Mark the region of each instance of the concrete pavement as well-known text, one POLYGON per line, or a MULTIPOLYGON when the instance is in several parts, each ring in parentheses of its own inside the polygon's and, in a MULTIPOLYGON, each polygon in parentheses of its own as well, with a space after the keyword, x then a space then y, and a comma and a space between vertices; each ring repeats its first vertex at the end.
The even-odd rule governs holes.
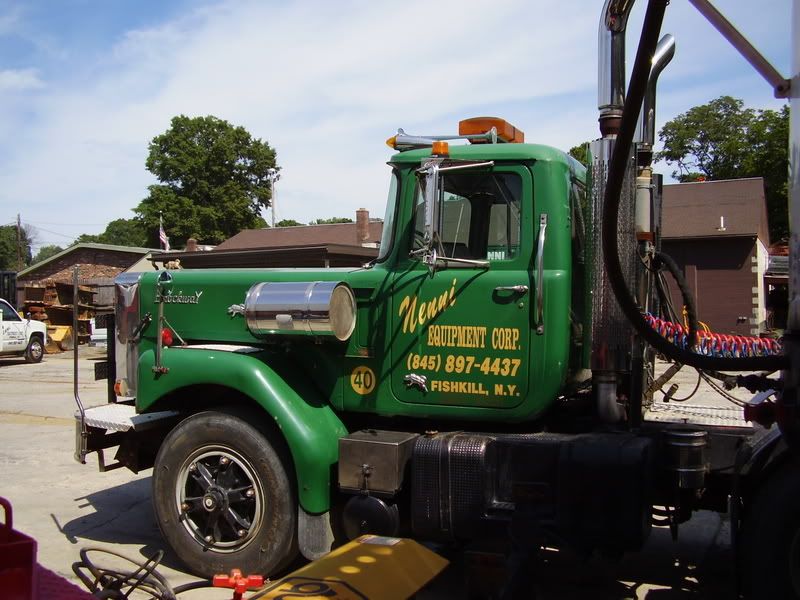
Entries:
MULTIPOLYGON (((73 460, 75 405, 72 396, 72 354, 46 356, 44 362, 33 366, 18 360, 0 359, 0 491, 14 506, 14 527, 38 539, 40 564, 75 581, 71 567, 82 547, 103 546, 141 560, 164 546, 153 517, 150 501, 150 472, 135 475, 124 469, 99 474, 94 456, 87 465, 80 465, 73 460)), ((580 598, 665 600, 675 598, 732 598, 733 591, 732 555, 727 544, 728 523, 714 513, 700 513, 687 525, 681 527, 679 541, 673 544, 667 529, 655 529, 643 552, 617 561, 579 558, 564 552, 546 551, 545 560, 534 567, 532 578, 541 598, 580 598)), ((82 347, 80 366, 80 394, 87 406, 105 402, 105 382, 94 382, 92 362, 103 352, 82 347)), ((425 598, 463 598, 462 574, 457 563, 424 594, 425 598)), ((159 570, 174 586, 194 579, 169 553, 159 570)), ((228 599, 231 593, 220 590, 205 590, 180 596, 192 599, 228 599)))

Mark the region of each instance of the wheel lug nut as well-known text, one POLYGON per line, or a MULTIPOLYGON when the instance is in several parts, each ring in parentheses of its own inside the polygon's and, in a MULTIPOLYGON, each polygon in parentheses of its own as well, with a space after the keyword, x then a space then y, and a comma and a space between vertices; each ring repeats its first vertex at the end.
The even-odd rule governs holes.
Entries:
POLYGON ((254 497, 255 493, 253 489, 252 488, 248 488, 250 489, 246 490, 245 495, 246 497, 250 498, 254 497))
POLYGON ((190 504, 184 502, 184 503, 181 504, 181 510, 184 512, 188 511, 190 508, 190 504))
POLYGON ((230 461, 230 459, 226 457, 221 457, 219 463, 223 466, 227 465, 230 461))
POLYGON ((189 465, 189 471, 192 472, 196 471, 197 468, 195 463, 193 463, 189 465))
POLYGON ((213 536, 209 535, 208 535, 204 537, 205 542, 206 542, 210 544, 214 542, 214 540, 213 536))
POLYGON ((240 538, 244 537, 247 533, 247 531, 243 529, 239 529, 237 532, 237 533, 240 538))

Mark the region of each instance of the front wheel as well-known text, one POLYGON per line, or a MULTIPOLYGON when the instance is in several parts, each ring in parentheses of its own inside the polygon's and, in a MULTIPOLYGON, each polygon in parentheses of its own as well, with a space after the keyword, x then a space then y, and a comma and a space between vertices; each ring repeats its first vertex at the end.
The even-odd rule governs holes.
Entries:
POLYGON ((37 363, 41 362, 44 354, 44 347, 42 341, 38 335, 33 335, 30 339, 25 352, 25 360, 29 363, 37 363))
POLYGON ((156 458, 153 477, 153 500, 156 517, 163 536, 180 559, 196 574, 209 578, 218 573, 228 573, 235 567, 246 573, 272 574, 295 556, 296 508, 294 486, 288 475, 291 471, 283 452, 276 451, 263 432, 238 416, 221 412, 205 412, 187 417, 165 439, 156 458))
POLYGON ((800 600, 800 512, 797 507, 800 499, 800 464, 789 463, 771 475, 758 491, 747 513, 742 527, 741 551, 745 596, 752 600, 800 600))

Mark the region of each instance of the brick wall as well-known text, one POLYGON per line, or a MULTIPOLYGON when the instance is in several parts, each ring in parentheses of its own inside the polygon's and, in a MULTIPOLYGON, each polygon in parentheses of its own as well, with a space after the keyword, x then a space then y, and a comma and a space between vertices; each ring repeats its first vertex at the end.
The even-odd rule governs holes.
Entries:
POLYGON ((64 282, 71 282, 73 277, 73 267, 80 266, 80 279, 112 278, 138 261, 143 256, 139 253, 123 252, 89 248, 81 248, 52 261, 29 273, 23 279, 19 279, 17 283, 31 283, 43 280, 50 280, 64 282))

